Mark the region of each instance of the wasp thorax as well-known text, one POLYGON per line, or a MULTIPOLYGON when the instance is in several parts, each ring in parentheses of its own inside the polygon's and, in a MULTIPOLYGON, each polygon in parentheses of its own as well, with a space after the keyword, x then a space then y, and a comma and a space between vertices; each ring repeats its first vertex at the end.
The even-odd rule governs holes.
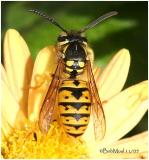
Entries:
POLYGON ((72 41, 68 43, 65 47, 65 49, 63 53, 65 56, 64 60, 65 66, 65 72, 69 73, 71 79, 72 78, 76 78, 78 74, 79 75, 84 72, 84 68, 86 63, 86 58, 87 56, 86 51, 81 43, 77 41, 73 41, 72 43, 72 41))

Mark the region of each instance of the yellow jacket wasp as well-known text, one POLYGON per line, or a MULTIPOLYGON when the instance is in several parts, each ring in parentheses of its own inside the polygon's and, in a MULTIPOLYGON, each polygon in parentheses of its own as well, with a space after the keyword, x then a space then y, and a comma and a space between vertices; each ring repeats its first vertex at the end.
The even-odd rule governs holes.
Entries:
POLYGON ((105 133, 106 124, 105 122, 105 118, 100 99, 98 93, 98 89, 97 89, 93 74, 89 54, 89 48, 87 43, 87 39, 82 35, 86 30, 90 29, 104 20, 112 16, 117 15, 117 11, 114 11, 107 13, 93 21, 80 30, 78 31, 67 31, 52 18, 41 12, 37 10, 29 10, 32 12, 43 17, 53 24, 60 28, 64 33, 58 37, 57 41, 58 41, 56 46, 57 52, 57 59, 58 63, 52 80, 46 96, 41 109, 39 117, 39 128, 43 133, 47 133, 53 118, 53 114, 57 105, 59 112, 59 116, 60 122, 64 129, 67 134, 74 137, 78 137, 82 135, 85 131, 89 122, 91 112, 93 115, 95 136, 98 139, 97 133, 101 133, 101 137, 103 137, 105 133))

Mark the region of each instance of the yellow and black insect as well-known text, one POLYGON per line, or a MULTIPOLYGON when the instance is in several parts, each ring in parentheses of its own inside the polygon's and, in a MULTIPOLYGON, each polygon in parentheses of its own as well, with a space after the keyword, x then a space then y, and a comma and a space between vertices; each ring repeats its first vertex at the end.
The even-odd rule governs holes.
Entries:
POLYGON ((39 11, 35 10, 30 10, 30 11, 43 17, 61 29, 64 33, 58 37, 57 50, 57 61, 58 61, 56 69, 45 99, 42 107, 40 112, 39 121, 39 127, 42 132, 47 133, 53 118, 53 114, 56 106, 58 106, 59 112, 60 121, 66 133, 74 137, 78 137, 82 135, 85 131, 89 122, 90 116, 91 111, 93 115, 94 124, 95 136, 97 139, 100 132, 101 137, 103 137, 105 133, 105 118, 95 81, 92 69, 89 55, 90 53, 86 38, 82 34, 87 30, 93 27, 102 21, 108 18, 117 14, 117 12, 113 11, 103 15, 92 22, 79 31, 67 31, 52 18, 39 11))

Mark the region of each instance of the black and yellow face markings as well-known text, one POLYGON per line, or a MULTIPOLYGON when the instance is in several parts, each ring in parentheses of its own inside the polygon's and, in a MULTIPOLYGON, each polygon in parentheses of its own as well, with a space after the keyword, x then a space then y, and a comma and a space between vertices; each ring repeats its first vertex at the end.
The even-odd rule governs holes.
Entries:
POLYGON ((59 104, 60 116, 61 122, 65 131, 70 135, 76 137, 81 136, 85 131, 89 121, 90 114, 91 100, 88 88, 87 89, 87 84, 85 81, 73 80, 66 80, 65 82, 64 80, 59 90, 59 104))

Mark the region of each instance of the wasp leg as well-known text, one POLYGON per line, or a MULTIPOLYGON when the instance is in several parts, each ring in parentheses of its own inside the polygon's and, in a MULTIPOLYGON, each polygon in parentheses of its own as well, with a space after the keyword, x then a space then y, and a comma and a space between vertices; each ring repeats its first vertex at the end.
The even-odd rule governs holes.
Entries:
POLYGON ((33 134, 34 140, 32 141, 37 141, 37 135, 35 131, 33 134))
POLYGON ((53 75, 53 74, 46 73, 41 75, 40 74, 36 74, 34 77, 34 85, 32 86, 31 84, 30 88, 32 89, 36 89, 40 88, 43 84, 48 83, 50 83, 51 79, 52 81, 53 75))

